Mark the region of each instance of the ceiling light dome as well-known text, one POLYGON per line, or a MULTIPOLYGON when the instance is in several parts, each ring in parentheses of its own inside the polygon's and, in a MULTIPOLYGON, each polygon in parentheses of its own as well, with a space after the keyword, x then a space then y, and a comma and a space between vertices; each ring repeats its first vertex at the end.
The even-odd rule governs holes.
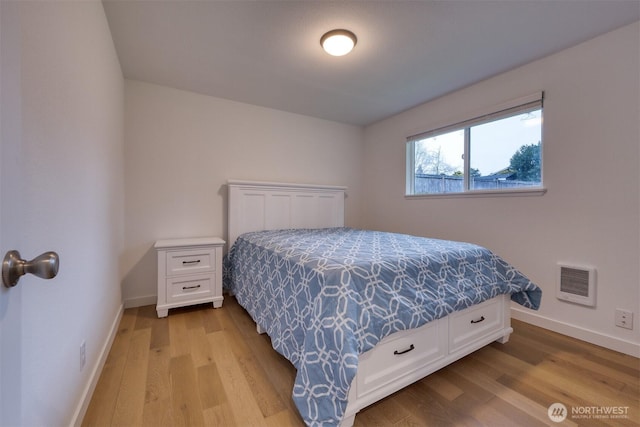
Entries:
POLYGON ((357 42, 355 34, 350 31, 342 29, 337 29, 328 32, 323 35, 320 40, 320 44, 327 53, 333 56, 342 56, 347 54, 353 49, 357 42))

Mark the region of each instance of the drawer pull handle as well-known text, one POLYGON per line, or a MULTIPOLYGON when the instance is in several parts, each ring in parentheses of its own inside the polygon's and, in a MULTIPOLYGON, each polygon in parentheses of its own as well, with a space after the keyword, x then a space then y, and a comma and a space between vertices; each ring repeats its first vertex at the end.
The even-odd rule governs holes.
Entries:
POLYGON ((409 348, 405 350, 401 351, 395 350, 393 354, 396 355, 401 355, 409 352, 415 349, 414 345, 412 343, 409 348))
POLYGON ((485 317, 483 316, 481 316, 480 319, 476 320, 471 320, 470 323, 473 324, 479 323, 485 320, 485 317))
POLYGON ((186 264, 193 264, 200 263, 200 262, 199 258, 198 260, 190 261, 182 261, 183 265, 186 264))
POLYGON ((201 287, 201 285, 197 284, 199 285, 189 286, 185 286, 181 289, 185 290, 196 289, 201 287))

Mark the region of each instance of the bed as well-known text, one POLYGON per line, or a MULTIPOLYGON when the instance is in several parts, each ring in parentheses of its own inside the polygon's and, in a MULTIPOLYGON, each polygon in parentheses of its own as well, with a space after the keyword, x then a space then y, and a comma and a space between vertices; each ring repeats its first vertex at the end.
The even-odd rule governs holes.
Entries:
POLYGON ((506 342, 510 334, 510 303, 514 301, 528 308, 537 309, 541 298, 540 289, 508 263, 485 248, 472 244, 344 227, 345 187, 237 181, 229 181, 229 251, 225 259, 224 276, 225 288, 232 293, 256 323, 258 331, 270 335, 273 348, 287 358, 297 369, 292 397, 304 421, 310 426, 331 425, 351 426, 359 410, 494 341, 506 342))

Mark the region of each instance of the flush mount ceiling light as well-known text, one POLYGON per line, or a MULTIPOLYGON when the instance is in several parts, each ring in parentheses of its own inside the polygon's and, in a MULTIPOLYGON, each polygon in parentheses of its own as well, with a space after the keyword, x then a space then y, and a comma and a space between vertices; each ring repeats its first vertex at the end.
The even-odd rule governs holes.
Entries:
POLYGON ((343 56, 350 52, 356 44, 357 40, 355 34, 350 31, 342 29, 337 29, 328 32, 323 35, 320 40, 320 44, 327 53, 333 56, 343 56))

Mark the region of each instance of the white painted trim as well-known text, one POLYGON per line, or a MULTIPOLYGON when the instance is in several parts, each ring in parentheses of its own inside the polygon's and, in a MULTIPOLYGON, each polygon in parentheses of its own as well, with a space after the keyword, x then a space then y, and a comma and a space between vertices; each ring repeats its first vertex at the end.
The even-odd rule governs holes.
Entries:
POLYGON ((346 186, 323 185, 317 184, 291 183, 273 182, 254 181, 230 179, 226 182, 230 186, 239 186, 249 188, 255 188, 263 190, 268 188, 279 189, 303 189, 315 191, 324 191, 328 190, 333 191, 342 191, 346 190, 346 186))
POLYGON ((76 427, 80 427, 90 403, 92 396, 105 364, 108 355, 114 340, 117 334, 118 329, 124 310, 124 305, 121 304, 115 317, 112 323, 108 337, 101 350, 98 358, 83 392, 80 400, 72 418, 70 425, 76 427))
POLYGON ((573 325, 555 320, 517 307, 511 307, 512 318, 546 329, 584 341, 635 357, 640 359, 640 343, 625 340, 573 325))
POLYGON ((547 189, 543 187, 534 187, 532 188, 515 188, 503 190, 470 190, 458 192, 442 193, 409 194, 405 194, 405 199, 449 198, 490 197, 504 197, 527 196, 543 196, 547 191, 547 189))
POLYGON ((136 297, 124 300, 124 309, 140 307, 150 305, 156 305, 157 301, 157 295, 150 295, 144 296, 136 297))

